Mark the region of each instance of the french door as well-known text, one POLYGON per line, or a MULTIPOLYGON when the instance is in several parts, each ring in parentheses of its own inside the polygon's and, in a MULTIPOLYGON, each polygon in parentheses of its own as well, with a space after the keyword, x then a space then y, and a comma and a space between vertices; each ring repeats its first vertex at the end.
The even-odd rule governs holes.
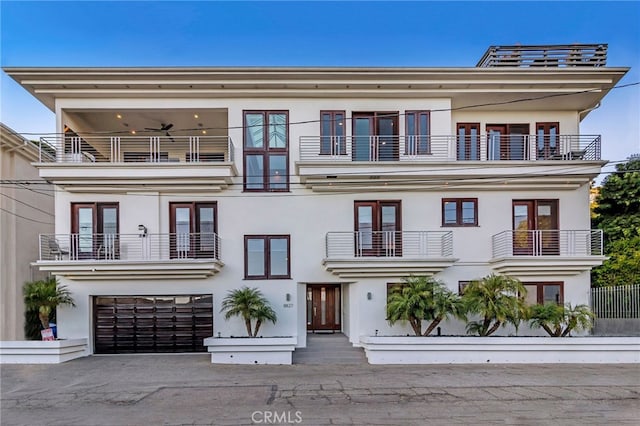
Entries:
POLYGON ((352 114, 353 152, 352 157, 354 161, 399 161, 398 113, 399 112, 355 112, 352 114))
POLYGON ((341 329, 341 289, 339 284, 309 284, 307 287, 307 330, 311 331, 322 330, 331 330, 333 331, 341 329))
POLYGON ((537 159, 551 159, 560 154, 559 147, 559 123, 555 122, 556 123, 536 123, 536 139, 537 159))
POLYGON ((170 258, 217 258, 218 244, 216 237, 217 231, 217 218, 216 203, 170 203, 170 258))
POLYGON ((486 130, 488 137, 487 143, 488 157, 489 160, 524 160, 529 158, 529 139, 528 141, 529 128, 529 124, 501 124, 497 125, 487 125, 486 130))
POLYGON ((513 255, 559 255, 558 212, 558 205, 557 200, 513 200, 513 255))
POLYGON ((401 207, 400 201, 357 201, 355 205, 355 256, 372 256, 385 257, 402 256, 401 207))
POLYGON ((71 226, 70 257, 78 259, 95 259, 110 260, 119 258, 118 211, 118 203, 72 203, 71 226))
POLYGON ((457 160, 480 160, 480 123, 457 123, 457 160))

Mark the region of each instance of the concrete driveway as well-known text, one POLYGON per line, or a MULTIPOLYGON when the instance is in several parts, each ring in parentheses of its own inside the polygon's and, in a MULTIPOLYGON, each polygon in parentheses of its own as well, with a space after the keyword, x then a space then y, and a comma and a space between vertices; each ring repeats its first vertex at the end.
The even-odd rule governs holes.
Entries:
POLYGON ((2 365, 1 370, 1 425, 185 425, 296 424, 313 425, 336 424, 393 425, 507 424, 528 425, 552 424, 573 425, 637 424, 640 413, 640 367, 636 365, 512 365, 392 366, 349 365, 237 366, 213 366, 206 354, 199 355, 139 355, 95 356, 57 365, 2 365))

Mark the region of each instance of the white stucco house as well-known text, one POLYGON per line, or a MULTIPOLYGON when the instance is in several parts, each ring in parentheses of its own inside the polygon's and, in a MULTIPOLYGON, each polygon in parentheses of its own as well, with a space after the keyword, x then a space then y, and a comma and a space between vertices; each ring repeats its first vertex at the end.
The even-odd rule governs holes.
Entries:
MULTIPOLYGON (((515 277, 527 284, 529 303, 549 301, 589 303, 590 269, 604 261, 601 231, 590 229, 589 184, 605 163, 600 152, 601 136, 580 134, 580 123, 629 69, 606 66, 606 45, 569 45, 565 46, 492 46, 475 66, 450 68, 259 68, 182 67, 178 68, 4 68, 7 73, 55 113, 59 137, 46 140, 56 151, 56 158, 36 160, 40 176, 55 184, 55 234, 40 236, 39 269, 52 273, 73 292, 77 307, 58 309, 58 333, 63 338, 89 338, 92 353, 203 351, 202 338, 245 334, 241 320, 226 321, 219 308, 228 291, 245 285, 259 288, 275 308, 279 321, 262 325, 264 336, 297 336, 297 347, 305 347, 307 331, 330 330, 344 333, 356 345, 361 335, 406 333, 402 327, 390 328, 384 317, 388 286, 411 274, 432 274, 456 291, 469 281, 497 272, 515 277)), ((463 334, 465 325, 453 321, 442 324, 442 334, 463 334)))

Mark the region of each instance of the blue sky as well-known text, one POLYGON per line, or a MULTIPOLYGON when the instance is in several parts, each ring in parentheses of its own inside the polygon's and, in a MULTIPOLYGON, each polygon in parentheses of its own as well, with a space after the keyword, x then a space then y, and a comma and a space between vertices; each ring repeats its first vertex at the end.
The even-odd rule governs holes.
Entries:
MULTIPOLYGON (((489 45, 533 44, 609 43, 608 65, 633 67, 620 84, 640 82, 640 2, 261 2, 84 1, 80 2, 45 1, 41 2, 0 0, 0 62, 2 66, 237 66, 252 65, 275 66, 474 66, 489 45)), ((603 134, 603 158, 617 161, 640 151, 640 86, 611 91, 599 109, 591 113, 582 123, 582 134, 603 134)), ((0 120, 21 133, 55 132, 54 115, 3 73, 1 77, 0 120)))

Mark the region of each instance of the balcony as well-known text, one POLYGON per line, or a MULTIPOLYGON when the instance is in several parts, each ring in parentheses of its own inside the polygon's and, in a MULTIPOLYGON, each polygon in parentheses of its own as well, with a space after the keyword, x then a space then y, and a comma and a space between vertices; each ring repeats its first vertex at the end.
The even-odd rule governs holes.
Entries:
POLYGON ((493 246, 491 263, 495 272, 518 276, 545 275, 577 275, 601 264, 606 259, 603 252, 603 238, 601 230, 511 230, 502 232, 492 237, 493 246))
POLYGON ((39 248, 39 260, 35 263, 41 270, 72 279, 94 280, 101 279, 144 279, 205 278, 219 272, 224 264, 220 259, 220 240, 217 234, 211 233, 135 234, 94 234, 76 233, 74 234, 40 235, 39 248))
POLYGON ((400 277, 412 274, 434 274, 441 271, 450 266, 457 260, 453 256, 453 236, 451 231, 356 231, 352 232, 330 232, 326 234, 326 257, 323 262, 327 270, 341 277, 400 277))
POLYGON ((550 189, 555 185, 565 185, 575 179, 576 188, 600 173, 601 139, 600 135, 576 135, 480 134, 476 136, 434 135, 412 136, 350 136, 338 137, 302 136, 299 141, 300 155, 296 167, 302 183, 315 191, 335 191, 365 186, 369 189, 390 190, 396 189, 398 185, 408 186, 415 185, 415 178, 430 178, 428 182, 419 182, 419 186, 423 189, 430 184, 440 188, 451 179, 468 178, 469 189, 486 189, 493 179, 499 180, 503 176, 513 177, 514 167, 518 167, 517 175, 534 177, 528 185, 539 187, 546 175, 546 184, 550 189), (555 174, 548 166, 563 165, 563 171, 555 174), (452 163, 464 163, 464 171, 452 169, 452 163), (550 182, 562 174, 562 182, 550 182), (586 177, 576 175, 583 172, 586 177))
POLYGON ((107 187, 132 185, 144 183, 145 187, 170 188, 177 189, 199 184, 211 185, 213 189, 221 190, 227 187, 237 173, 234 162, 234 145, 228 136, 136 136, 106 135, 104 136, 68 136, 61 138, 42 138, 39 145, 39 162, 40 176, 64 187, 69 190, 81 190, 82 186, 88 184, 107 187))

